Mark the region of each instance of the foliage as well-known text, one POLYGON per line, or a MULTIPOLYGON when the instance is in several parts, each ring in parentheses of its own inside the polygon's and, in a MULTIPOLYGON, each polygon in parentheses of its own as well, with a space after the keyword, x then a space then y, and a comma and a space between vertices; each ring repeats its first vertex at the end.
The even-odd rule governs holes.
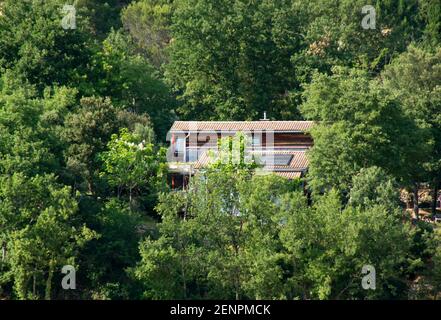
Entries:
POLYGON ((128 194, 130 206, 132 205, 133 197, 150 196, 154 195, 157 191, 163 189, 166 171, 165 160, 165 148, 156 149, 152 142, 142 139, 139 135, 130 133, 127 129, 121 129, 120 135, 112 135, 111 140, 108 144, 108 151, 103 152, 101 156, 103 163, 103 171, 100 175, 105 177, 111 187, 117 188, 117 197, 120 198, 124 193, 128 194))
POLYGON ((81 107, 66 116, 64 128, 61 134, 62 138, 68 145, 65 151, 66 167, 74 180, 72 185, 80 185, 81 189, 93 194, 94 188, 94 184, 101 164, 97 156, 98 153, 104 151, 110 136, 118 130, 117 118, 116 117, 117 111, 111 104, 110 99, 92 98, 83 98, 81 101, 81 107), (86 183, 87 186, 81 187, 81 183, 86 183))
POLYGON ((410 244, 409 240, 410 232, 409 226, 402 224, 398 210, 390 211, 386 206, 376 205, 366 209, 350 207, 343 209, 337 192, 332 190, 317 201, 313 207, 307 208, 299 195, 288 200, 285 205, 288 217, 286 227, 281 230, 281 238, 292 264, 291 275, 288 281, 293 297, 308 299, 387 299, 400 297, 405 291, 405 279, 402 275, 410 244), (363 265, 373 265, 376 270, 376 290, 365 291, 361 286, 361 273, 363 265))
POLYGON ((407 51, 395 59, 392 64, 388 66, 383 73, 384 84, 397 98, 403 106, 404 112, 414 119, 420 127, 425 128, 429 133, 422 142, 429 145, 430 149, 425 152, 425 157, 424 161, 420 162, 415 170, 421 172, 424 177, 419 177, 419 181, 423 182, 428 181, 434 187, 438 189, 441 185, 441 90, 440 84, 441 82, 441 51, 439 48, 434 50, 425 50, 411 45, 407 51))
POLYGON ((158 240, 149 239, 143 242, 140 248, 142 259, 133 274, 145 284, 144 294, 145 298, 223 298, 280 298, 280 293, 282 270, 276 263, 281 259, 276 249, 278 244, 274 237, 277 232, 277 220, 274 219, 278 204, 277 197, 290 189, 286 180, 272 175, 251 177, 249 171, 243 169, 232 172, 227 169, 213 169, 203 175, 195 176, 188 191, 176 192, 162 195, 157 209, 163 219, 159 226, 160 236, 158 240))
POLYGON ((140 247, 142 260, 134 271, 135 276, 145 284, 144 297, 156 299, 214 298, 291 299, 297 298, 310 299, 364 299, 401 297, 406 291, 405 266, 409 256, 411 232, 409 226, 402 224, 397 209, 375 204, 368 208, 350 207, 343 209, 337 193, 333 191, 319 199, 313 207, 308 207, 306 199, 300 192, 296 192, 280 178, 272 175, 249 177, 247 170, 239 170, 233 173, 220 168, 195 177, 188 191, 172 193, 161 197, 158 209, 163 218, 159 228, 160 236, 158 240, 148 239, 140 247), (377 290, 368 292, 360 287, 362 266, 367 264, 374 265, 377 270, 377 290))
POLYGON ((142 0, 133 2, 123 10, 121 17, 124 27, 128 30, 130 34, 136 41, 138 45, 149 59, 154 66, 159 67, 168 61, 168 57, 166 50, 171 40, 171 18, 174 11, 174 0, 142 0))
MULTIPOLYGON (((90 297, 94 299, 126 299, 132 297, 137 298, 136 290, 126 272, 126 269, 135 265, 139 259, 139 255, 138 244, 144 232, 143 218, 140 212, 131 210, 127 203, 125 203, 114 198, 99 206, 89 208, 90 212, 93 216, 89 223, 100 236, 87 244, 82 253, 79 260, 84 266, 83 276, 79 281, 86 282, 91 289, 90 297)), ((90 207, 90 200, 86 199, 82 199, 79 204, 80 208, 87 211, 84 207, 90 207)))
POLYGON ((2 225, 1 239, 6 245, 7 254, 6 261, 10 268, 8 272, 13 275, 15 293, 19 299, 37 299, 42 298, 51 299, 53 295, 54 274, 65 265, 75 265, 75 258, 78 254, 79 249, 96 236, 95 232, 85 226, 78 215, 77 201, 71 195, 71 190, 67 187, 61 187, 57 185, 53 176, 39 176, 29 179, 21 174, 15 174, 11 177, 2 179, 2 188, 0 194, 0 213, 2 225))
POLYGON ((386 174, 383 170, 377 167, 370 167, 365 169, 361 169, 359 173, 353 177, 352 184, 352 188, 349 195, 349 204, 354 207, 369 208, 378 205, 382 205, 391 210, 398 207, 399 203, 399 194, 396 181, 391 177, 386 174))
POLYGON ((152 124, 156 132, 160 138, 164 137, 171 124, 174 115, 172 111, 173 103, 168 88, 146 58, 136 52, 135 47, 128 37, 120 32, 111 31, 104 41, 102 49, 96 56, 97 71, 95 87, 99 95, 112 97, 113 104, 119 109, 129 110, 138 114, 147 114, 152 120, 152 124))
MULTIPOLYGON (((183 103, 177 110, 182 117, 190 119, 200 119, 203 114, 205 119, 228 120, 255 120, 260 118, 263 111, 268 111, 271 117, 277 119, 299 119, 298 107, 302 102, 302 83, 309 83, 315 70, 330 75, 333 66, 356 67, 375 73, 380 72, 396 53, 404 52, 411 42, 424 38, 426 19, 433 21, 429 29, 436 28, 436 5, 425 5, 428 1, 404 1, 400 0, 384 1, 345 0, 336 2, 331 0, 308 1, 246 1, 242 0, 213 2, 208 0, 179 0, 173 2, 175 8, 171 26, 170 63, 166 65, 166 75, 183 103), (362 8, 371 3, 376 9, 376 29, 364 30, 361 25, 363 17, 362 8)), ((433 35, 433 31, 426 31, 433 35)))
POLYGON ((239 170, 251 170, 258 167, 258 158, 251 153, 251 141, 249 137, 242 133, 237 133, 233 136, 229 136, 222 138, 218 141, 218 147, 216 152, 210 152, 209 156, 211 159, 210 168, 215 169, 219 168, 223 170, 228 170, 232 171, 239 170))
POLYGON ((298 45, 299 37, 296 33, 299 17, 295 15, 288 1, 218 1, 214 3, 207 0, 183 0, 174 2, 176 6, 173 18, 172 31, 173 40, 170 46, 170 62, 166 67, 166 76, 173 85, 184 104, 177 111, 185 118, 200 119, 203 114, 205 119, 234 120, 257 119, 266 109, 272 117, 283 116, 287 118, 297 114, 287 92, 298 84, 290 67, 290 56, 298 45))
POLYGON ((82 92, 87 92, 91 89, 87 83, 87 79, 90 75, 89 67, 95 44, 91 36, 87 8, 81 6, 77 8, 76 24, 77 28, 73 30, 66 30, 62 28, 61 23, 63 16, 62 8, 67 2, 59 0, 42 0, 20 1, 4 0, 2 4, 2 14, 0 18, 0 68, 9 69, 13 72, 14 76, 18 78, 36 85, 38 90, 42 92, 46 86, 55 84, 69 86, 77 88, 82 92))
POLYGON ((336 69, 333 75, 316 74, 312 82, 305 89, 305 102, 301 107, 302 112, 307 118, 320 122, 310 131, 315 143, 309 154, 310 165, 309 178, 311 188, 318 191, 324 188, 334 187, 346 192, 351 188, 352 177, 360 170, 372 166, 378 166, 401 181, 408 181, 415 171, 419 172, 418 167, 425 157, 425 153, 429 148, 424 139, 427 133, 424 129, 420 128, 411 118, 404 115, 401 104, 375 80, 371 80, 365 71, 355 70, 336 69))
POLYGON ((398 204, 398 190, 412 187, 414 207, 418 212, 418 188, 423 185, 431 189, 432 201, 441 187, 440 44, 441 9, 439 0, 314 0, 215 0, 71 0, 2 0, 0 10, 0 299, 216 299, 440 299, 440 229, 425 221, 407 222, 409 217, 398 204), (308 154, 310 164, 307 181, 288 181, 274 175, 259 175, 259 157, 249 158, 245 134, 221 140, 220 151, 210 166, 191 178, 187 190, 169 190, 165 183, 167 174, 162 143, 173 120, 258 120, 265 110, 273 120, 311 119, 317 122, 311 132, 315 144, 308 154), (77 291, 60 290, 62 265, 72 264, 77 270, 77 291), (368 292, 360 287, 362 266, 369 264, 377 268, 377 290, 368 292), (373 5, 376 11, 376 29, 365 30, 361 24, 364 5, 373 5), (61 25, 65 3, 76 7, 76 28, 65 30, 61 25))

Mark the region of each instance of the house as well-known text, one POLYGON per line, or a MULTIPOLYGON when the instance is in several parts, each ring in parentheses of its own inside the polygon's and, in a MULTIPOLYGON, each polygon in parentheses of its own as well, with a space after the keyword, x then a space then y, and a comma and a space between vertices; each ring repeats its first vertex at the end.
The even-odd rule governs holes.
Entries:
POLYGON ((188 183, 190 177, 200 170, 207 166, 212 159, 218 148, 218 141, 222 138, 233 136, 240 132, 247 136, 249 143, 246 148, 249 155, 255 159, 258 158, 262 166, 261 171, 266 172, 272 172, 288 179, 302 178, 308 167, 308 161, 305 153, 313 144, 309 131, 313 125, 313 121, 271 121, 265 119, 258 121, 177 121, 172 125, 167 138, 171 143, 167 155, 169 166, 171 188, 176 188, 184 186, 188 183))

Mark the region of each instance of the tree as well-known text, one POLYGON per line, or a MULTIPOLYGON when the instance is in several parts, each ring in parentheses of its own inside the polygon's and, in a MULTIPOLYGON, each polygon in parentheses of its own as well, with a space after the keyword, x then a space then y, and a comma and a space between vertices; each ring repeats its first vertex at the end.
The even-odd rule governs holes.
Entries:
POLYGON ((78 7, 84 7, 88 9, 88 15, 90 22, 93 27, 93 34, 100 39, 105 38, 112 28, 115 29, 119 29, 122 25, 120 17, 121 13, 125 6, 129 5, 133 0, 106 0, 105 2, 97 0, 77 0, 74 4, 78 7))
POLYGON ((438 299, 441 292, 441 237, 439 229, 435 230, 435 234, 432 240, 432 248, 431 246, 433 257, 433 268, 430 273, 429 278, 429 282, 432 289, 432 292, 434 299, 438 299))
POLYGON ((301 51, 295 53, 292 58, 296 71, 304 77, 305 82, 309 82, 314 70, 329 74, 333 66, 340 66, 361 68, 375 74, 379 72, 388 64, 395 53, 405 51, 409 43, 421 38, 424 25, 419 16, 420 10, 420 1, 414 0, 404 1, 400 0, 382 1, 345 0, 336 2, 331 0, 320 0, 311 2, 295 2, 300 14, 304 17, 302 32, 304 44, 301 51), (365 29, 362 25, 363 18, 367 16, 361 10, 369 4, 375 11, 375 29, 365 29))
POLYGON ((94 90, 87 84, 90 74, 90 66, 95 46, 92 39, 87 9, 83 7, 76 7, 76 29, 64 30, 61 24, 63 17, 62 9, 66 2, 59 0, 46 0, 18 1, 4 0, 2 4, 2 14, 0 18, 0 69, 10 69, 17 78, 35 84, 40 93, 48 86, 54 85, 76 87, 82 93, 94 90))
POLYGON ((166 76, 183 105, 176 110, 180 116, 190 119, 239 120, 255 120, 260 118, 263 111, 268 111, 271 117, 277 119, 293 119, 300 118, 298 107, 302 102, 302 84, 310 82, 315 71, 330 74, 333 66, 356 67, 377 74, 389 63, 394 53, 405 51, 409 43, 423 37, 424 24, 421 20, 418 0, 405 1, 400 0, 382 1, 346 0, 337 2, 332 0, 306 1, 295 0, 291 1, 218 1, 215 5, 206 0, 178 0, 173 3, 175 8, 171 27, 170 62, 166 67, 166 76), (360 25, 363 19, 362 8, 370 3, 376 10, 376 29, 367 31, 360 25))
POLYGON ((306 118, 319 122, 311 131, 314 141, 314 145, 309 154, 310 165, 309 170, 309 180, 311 188, 316 191, 334 187, 347 194, 352 185, 352 177, 363 168, 374 166, 381 168, 404 184, 409 181, 409 174, 420 172, 419 164, 423 162, 428 146, 424 139, 427 133, 423 128, 419 128, 412 119, 403 114, 402 105, 375 80, 371 80, 366 72, 358 70, 348 70, 335 68, 333 75, 316 74, 312 83, 305 87, 305 100, 300 109, 306 118))
POLYGON ((360 207, 364 209, 372 207, 376 205, 382 205, 391 210, 399 207, 399 193, 397 183, 392 177, 387 175, 381 168, 375 167, 370 167, 368 168, 361 169, 359 173, 353 177, 352 187, 349 196, 349 205, 356 207, 360 207))
POLYGON ((108 151, 103 152, 101 156, 104 165, 101 175, 106 178, 110 186, 117 189, 117 195, 118 199, 122 197, 123 193, 128 195, 130 207, 133 205, 133 196, 142 197, 155 197, 157 190, 164 190, 165 181, 164 179, 166 170, 165 161, 165 155, 166 151, 163 147, 157 150, 151 141, 147 140, 139 135, 131 133, 126 129, 121 129, 119 135, 114 134, 108 144, 108 151))
POLYGON ((169 89, 161 79, 158 73, 152 66, 146 58, 136 52, 136 47, 128 37, 120 32, 112 31, 103 42, 102 50, 96 55, 97 71, 96 79, 94 79, 96 91, 103 97, 111 97, 112 101, 116 108, 130 111, 141 115, 146 113, 152 121, 152 125, 158 137, 163 141, 174 117, 173 109, 174 103, 170 94, 169 89))
POLYGON ((141 261, 131 272, 144 286, 144 298, 163 299, 247 298, 252 299, 376 299, 404 297, 407 291, 405 269, 418 257, 413 257, 410 252, 412 231, 409 225, 402 223, 400 210, 389 201, 385 206, 381 202, 381 197, 372 199, 368 207, 343 207, 337 192, 332 191, 318 199, 312 207, 308 207, 306 197, 293 185, 274 175, 250 177, 246 170, 238 169, 231 171, 218 168, 194 177, 187 191, 181 191, 161 196, 158 208, 162 221, 159 226, 159 239, 149 238, 140 247, 141 261), (363 265, 372 265, 376 268, 377 290, 366 291, 361 286, 363 265))
POLYGON ((413 176, 414 183, 429 182, 433 188, 432 201, 432 212, 435 213, 437 195, 441 185, 441 89, 439 85, 441 81, 441 49, 436 49, 432 51, 419 48, 414 46, 410 46, 408 51, 396 58, 391 65, 389 65, 383 73, 383 83, 403 105, 403 111, 417 123, 421 127, 426 129, 429 133, 425 140, 419 141, 420 144, 425 143, 430 145, 430 149, 424 155, 424 161, 419 162, 415 172, 410 172, 413 176))
POLYGON ((117 117, 117 111, 112 105, 110 99, 94 98, 82 98, 80 107, 67 115, 65 120, 64 129, 61 133, 62 137, 67 144, 65 155, 66 166, 68 171, 71 175, 72 184, 75 189, 86 190, 90 193, 93 194, 98 178, 98 172, 101 167, 101 163, 97 157, 100 152, 104 151, 109 140, 112 134, 117 132, 118 128, 117 117), (84 182, 87 186, 81 186, 84 182))
POLYGON ((250 170, 240 169, 216 168, 193 178, 188 190, 161 195, 157 210, 163 219, 159 227, 159 240, 149 239, 143 242, 140 248, 142 258, 139 264, 133 271, 134 276, 144 284, 144 297, 165 299, 176 298, 184 299, 189 298, 249 298, 266 299, 283 297, 282 271, 277 239, 278 221, 276 217, 279 196, 294 187, 276 175, 250 177, 250 170))
POLYGON ((219 140, 217 152, 211 152, 209 155, 211 159, 211 162, 209 166, 212 169, 220 169, 225 171, 246 170, 250 171, 258 167, 258 163, 259 159, 251 154, 250 153, 251 142, 249 137, 244 134, 239 132, 232 136, 226 137, 219 140))
POLYGON ((87 243, 78 259, 78 263, 82 266, 82 276, 79 280, 88 290, 83 293, 83 298, 101 299, 127 299, 139 297, 136 286, 130 278, 126 271, 129 267, 134 267, 139 260, 139 241, 146 235, 153 234, 146 227, 146 220, 142 212, 133 210, 124 202, 113 198, 100 204, 84 198, 79 201, 79 208, 84 215, 90 214, 88 223, 100 236, 87 243))
POLYGON ((172 23, 171 19, 175 6, 173 0, 142 0, 133 2, 124 9, 121 16, 122 23, 135 41, 149 59, 153 65, 159 68, 168 61, 168 55, 166 50, 171 40, 171 27, 172 23))
POLYGON ((421 8, 421 15, 427 26, 424 31, 425 35, 426 42, 435 47, 441 43, 441 5, 438 1, 434 0, 425 0, 420 2, 421 8))
POLYGON ((29 179, 21 174, 14 174, 11 178, 4 177, 2 183, 3 188, 0 193, 0 220, 6 228, 2 228, 1 237, 6 242, 8 251, 5 261, 9 265, 17 297, 21 299, 37 299, 42 298, 51 299, 53 295, 53 286, 55 273, 64 265, 75 265, 75 259, 81 247, 97 235, 82 223, 78 215, 77 201, 71 196, 71 190, 67 187, 62 187, 57 184, 53 176, 39 176, 29 179))
POLYGON ((313 207, 307 207, 306 202, 302 195, 298 194, 289 195, 284 198, 281 215, 287 223, 280 231, 280 237, 286 252, 286 260, 289 264, 287 284, 288 297, 306 299, 386 299, 402 297, 406 291, 405 277, 401 271, 408 258, 410 244, 409 237, 411 233, 409 225, 401 223, 399 210, 390 210, 384 205, 375 205, 367 209, 348 207, 343 209, 338 192, 333 190, 316 201, 313 207), (372 265, 376 271, 376 290, 364 290, 361 285, 363 265, 372 265))
POLYGON ((297 32, 300 17, 290 8, 290 1, 280 1, 276 2, 260 0, 256 2, 244 1, 219 1, 214 4, 206 0, 176 0, 172 28, 172 41, 170 45, 170 62, 166 67, 166 76, 184 104, 177 110, 183 118, 198 119, 203 115, 204 119, 231 120, 249 120, 259 118, 266 109, 271 116, 288 118, 297 115, 292 98, 287 92, 298 84, 290 66, 291 53, 297 49, 300 37, 297 32))
POLYGON ((72 0, 0 0, 0 299, 174 299, 354 299, 439 298, 441 254, 438 230, 424 220, 409 224, 397 201, 398 188, 408 188, 414 193, 414 210, 418 218, 420 185, 430 185, 434 201, 441 185, 440 0, 276 0, 72 0), (211 164, 192 177, 184 190, 169 190, 165 184, 163 139, 173 120, 258 120, 265 110, 273 120, 313 119, 316 123, 311 133, 315 143, 309 154, 310 166, 306 184, 313 190, 312 200, 305 196, 299 180, 289 181, 257 170, 259 159, 247 154, 248 140, 243 134, 222 140, 211 164), (77 268, 78 291, 61 291, 61 267, 68 264, 77 268), (363 266, 374 266, 377 274, 376 291, 365 291, 360 285, 363 266), (367 30, 361 25, 366 4, 375 8, 375 27, 367 30), (76 24, 74 29, 65 29, 65 5, 73 4, 76 24))
POLYGON ((37 96, 34 87, 12 78, 10 73, 6 73, 2 78, 0 97, 0 133, 2 138, 0 142, 0 152, 2 156, 0 160, 0 174, 12 174, 16 172, 21 172, 30 176, 47 173, 60 173, 62 164, 61 157, 63 146, 58 136, 58 131, 64 120, 64 115, 75 102, 76 91, 65 87, 47 88, 41 98, 37 96))

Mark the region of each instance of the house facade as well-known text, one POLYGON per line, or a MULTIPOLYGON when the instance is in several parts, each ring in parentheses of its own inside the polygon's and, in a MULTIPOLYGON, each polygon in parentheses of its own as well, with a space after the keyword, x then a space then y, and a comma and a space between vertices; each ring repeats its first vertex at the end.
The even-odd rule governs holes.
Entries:
POLYGON ((309 131, 314 123, 310 121, 277 121, 261 120, 259 121, 176 121, 171 128, 167 137, 170 142, 170 147, 167 155, 170 175, 169 180, 172 188, 178 188, 186 185, 193 174, 209 165, 218 150, 218 143, 222 138, 234 136, 240 131, 247 139, 246 153, 253 159, 258 159, 261 166, 260 172, 272 172, 288 179, 302 178, 308 167, 306 152, 313 144, 309 131))

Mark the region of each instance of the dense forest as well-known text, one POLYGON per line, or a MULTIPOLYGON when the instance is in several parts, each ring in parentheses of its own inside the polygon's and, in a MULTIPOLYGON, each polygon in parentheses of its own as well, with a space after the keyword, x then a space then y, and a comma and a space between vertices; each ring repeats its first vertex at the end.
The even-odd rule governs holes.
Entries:
POLYGON ((91 0, 0 0, 0 299, 441 299, 441 227, 418 214, 423 210, 435 217, 441 178, 441 0, 91 0), (250 166, 217 163, 192 181, 186 190, 171 190, 167 182, 166 134, 174 120, 259 120, 264 110, 272 120, 312 120, 317 122, 311 132, 315 144, 308 154, 310 166, 306 181, 311 197, 305 195, 301 181, 290 181, 274 175, 258 176, 250 166), (76 268, 76 289, 62 289, 62 267, 70 264, 76 268), (361 283, 365 264, 376 267, 376 290, 364 290, 361 283), (362 26, 366 4, 375 7, 375 27, 366 29, 362 26), (413 208, 405 207, 410 198, 413 208))

